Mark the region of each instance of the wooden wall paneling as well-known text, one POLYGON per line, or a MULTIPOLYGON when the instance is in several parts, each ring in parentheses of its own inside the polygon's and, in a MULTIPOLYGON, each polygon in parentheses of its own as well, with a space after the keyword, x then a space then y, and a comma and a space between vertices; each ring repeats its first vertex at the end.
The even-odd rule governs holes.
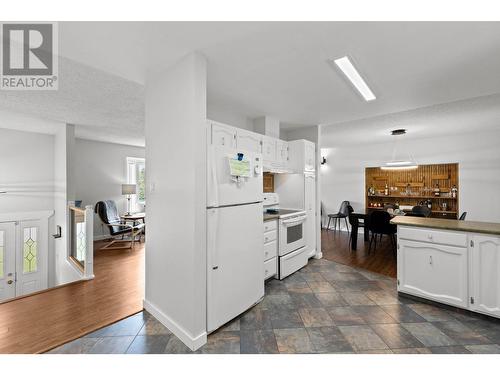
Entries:
POLYGON ((274 174, 265 172, 263 175, 263 192, 266 193, 270 193, 274 192, 274 174))
POLYGON ((451 187, 456 186, 460 192, 458 181, 458 163, 444 164, 419 165, 417 169, 409 170, 396 170, 392 171, 384 170, 378 167, 370 167, 365 169, 365 199, 366 207, 369 208, 371 203, 394 203, 398 202, 401 205, 416 205, 420 202, 430 199, 432 202, 433 217, 457 218, 459 211, 459 202, 458 198, 451 198, 451 187), (436 183, 440 185, 440 197, 435 197, 433 191, 436 183), (368 187, 374 187, 377 195, 373 196, 368 195, 368 187), (382 195, 386 183, 389 188, 389 196, 382 195), (409 185, 413 194, 411 195, 405 195, 405 189, 409 185), (447 209, 443 212, 442 205, 445 201, 447 205, 447 209))

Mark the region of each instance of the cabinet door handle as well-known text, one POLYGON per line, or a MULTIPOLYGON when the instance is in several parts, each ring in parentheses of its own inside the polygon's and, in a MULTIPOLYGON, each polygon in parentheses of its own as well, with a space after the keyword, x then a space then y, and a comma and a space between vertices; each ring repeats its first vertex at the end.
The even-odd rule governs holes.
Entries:
POLYGON ((431 255, 429 258, 429 264, 432 265, 433 264, 433 260, 431 255))

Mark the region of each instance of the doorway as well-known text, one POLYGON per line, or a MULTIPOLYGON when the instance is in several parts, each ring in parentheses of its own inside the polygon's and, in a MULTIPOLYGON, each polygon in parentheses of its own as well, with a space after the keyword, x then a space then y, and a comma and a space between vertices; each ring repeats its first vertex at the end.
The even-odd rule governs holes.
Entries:
POLYGON ((12 222, 8 222, 0 223, 0 303, 10 299, 33 293, 47 288, 48 284, 48 262, 46 241, 38 220, 30 220, 32 221, 12 222))

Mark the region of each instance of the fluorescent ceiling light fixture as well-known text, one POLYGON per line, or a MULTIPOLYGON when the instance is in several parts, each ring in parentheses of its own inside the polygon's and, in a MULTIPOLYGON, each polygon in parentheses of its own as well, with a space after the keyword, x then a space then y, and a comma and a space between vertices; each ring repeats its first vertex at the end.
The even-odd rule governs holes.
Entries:
POLYGON ((376 97, 366 83, 347 56, 343 57, 335 60, 334 61, 337 66, 345 75, 363 97, 367 101, 371 101, 376 99, 376 97))
POLYGON ((397 141, 398 137, 406 134, 406 129, 397 129, 391 131, 391 135, 395 137, 395 140, 392 160, 385 163, 380 168, 383 170, 398 170, 417 169, 418 167, 417 163, 413 159, 409 153, 407 160, 401 159, 396 159, 397 149, 397 141))
POLYGON ((399 170, 416 169, 419 167, 418 166, 415 162, 411 161, 392 161, 390 162, 386 162, 384 166, 380 166, 382 170, 399 170))

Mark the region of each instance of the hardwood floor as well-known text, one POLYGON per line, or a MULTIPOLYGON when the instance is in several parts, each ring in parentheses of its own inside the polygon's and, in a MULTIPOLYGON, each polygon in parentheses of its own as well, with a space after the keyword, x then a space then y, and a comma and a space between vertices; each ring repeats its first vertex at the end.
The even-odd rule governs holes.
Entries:
MULTIPOLYGON (((135 250, 110 250, 96 251, 94 262, 95 280, 77 283, 6 303, 0 305, 0 353, 40 353, 48 350, 141 311, 144 294, 144 243, 136 244, 135 250)), ((107 242, 96 243, 96 249, 102 246, 107 242)))
POLYGON ((389 237, 384 236, 382 242, 377 244, 377 248, 374 253, 372 245, 372 253, 368 256, 368 247, 369 243, 364 241, 361 230, 358 236, 357 251, 351 251, 349 243, 348 232, 342 232, 322 229, 321 237, 322 239, 322 245, 323 258, 350 266, 362 268, 391 277, 396 277, 396 260, 393 255, 391 248, 389 237))

